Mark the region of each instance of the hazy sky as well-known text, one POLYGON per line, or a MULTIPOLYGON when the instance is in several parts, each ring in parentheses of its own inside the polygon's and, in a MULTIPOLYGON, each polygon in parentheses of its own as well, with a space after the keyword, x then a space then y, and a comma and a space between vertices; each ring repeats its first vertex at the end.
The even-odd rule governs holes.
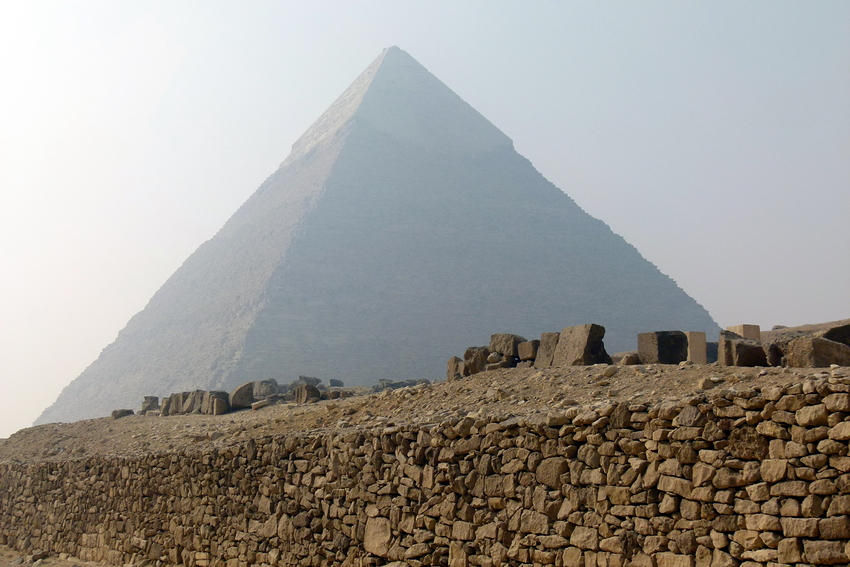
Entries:
POLYGON ((234 212, 286 156, 292 143, 385 47, 398 44, 515 141, 516 149, 590 214, 602 219, 706 308, 721 326, 743 323, 795 325, 850 317, 850 2, 523 2, 519 1, 337 2, 46 2, 6 0, 0 4, 0 394, 0 438, 26 426, 92 361, 176 268, 234 212))

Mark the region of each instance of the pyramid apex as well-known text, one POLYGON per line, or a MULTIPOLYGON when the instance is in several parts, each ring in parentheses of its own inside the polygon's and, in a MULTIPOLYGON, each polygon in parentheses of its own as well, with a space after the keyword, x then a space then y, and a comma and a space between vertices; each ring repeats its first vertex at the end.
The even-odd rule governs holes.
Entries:
POLYGON ((287 162, 304 155, 321 142, 332 139, 353 121, 357 123, 392 136, 403 142, 451 148, 484 151, 500 147, 513 148, 513 143, 509 138, 407 53, 396 45, 385 49, 309 129, 295 142, 287 162))

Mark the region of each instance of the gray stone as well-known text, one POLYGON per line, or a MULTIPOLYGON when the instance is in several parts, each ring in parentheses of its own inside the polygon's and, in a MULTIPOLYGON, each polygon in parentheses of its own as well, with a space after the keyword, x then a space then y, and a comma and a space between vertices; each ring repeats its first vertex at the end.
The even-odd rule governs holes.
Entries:
POLYGON ((129 416, 134 415, 134 411, 131 409, 120 409, 112 411, 112 419, 118 419, 129 416))
POLYGON ((141 407, 141 411, 144 412, 154 410, 160 409, 159 402, 159 398, 155 396, 145 396, 141 407))
POLYGON ((490 352, 488 347, 469 347, 464 354, 464 375, 473 375, 484 371, 487 364, 487 357, 489 356, 490 352))
POLYGON ((538 369, 546 368, 552 365, 553 358, 557 347, 560 336, 560 333, 542 333, 534 365, 538 369))
POLYGON ((296 403, 301 404, 307 403, 311 401, 318 401, 321 397, 321 393, 316 386, 308 384, 300 384, 294 388, 293 392, 296 403))
POLYGON ((612 364, 612 360, 605 350, 603 340, 605 333, 605 328, 596 324, 587 324, 578 326, 564 328, 560 335, 552 363, 553 366, 576 365, 612 364))
POLYGON ((506 357, 518 357, 518 352, 517 348, 519 344, 527 340, 521 336, 505 333, 492 334, 489 346, 489 350, 492 352, 498 353, 506 357))
POLYGON ((448 381, 451 381, 459 379, 463 377, 464 363, 463 359, 455 356, 448 360, 447 364, 447 368, 446 377, 448 381))
POLYGON ((253 387, 253 394, 254 398, 262 398, 278 394, 279 392, 279 387, 275 379, 271 379, 265 380, 255 381, 253 387))
POLYGON ((329 382, 329 386, 331 387, 340 388, 344 387, 344 383, 342 380, 336 379, 330 379, 329 382))
POLYGON ((229 402, 230 408, 235 410, 238 409, 249 408, 255 400, 253 393, 254 382, 249 382, 240 386, 231 392, 229 398, 229 402))

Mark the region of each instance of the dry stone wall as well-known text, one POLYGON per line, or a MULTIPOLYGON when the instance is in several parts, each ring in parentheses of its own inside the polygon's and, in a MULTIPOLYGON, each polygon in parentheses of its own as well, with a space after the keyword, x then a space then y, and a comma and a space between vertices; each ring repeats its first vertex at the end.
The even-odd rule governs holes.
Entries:
POLYGON ((797 384, 742 391, 712 391, 686 400, 649 406, 618 403, 523 417, 463 417, 432 425, 389 425, 384 428, 264 438, 203 454, 180 452, 129 458, 95 457, 76 461, 0 465, 0 542, 23 551, 38 549, 119 564, 144 562, 193 566, 305 565, 447 565, 451 566, 544 565, 590 567, 769 567, 847 564, 850 551, 850 379, 835 371, 797 384))

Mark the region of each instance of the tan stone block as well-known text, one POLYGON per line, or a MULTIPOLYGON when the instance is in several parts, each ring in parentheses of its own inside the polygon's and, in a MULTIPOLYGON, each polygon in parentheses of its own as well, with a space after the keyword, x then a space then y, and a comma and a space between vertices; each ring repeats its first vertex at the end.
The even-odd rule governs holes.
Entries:
POLYGON ((753 514, 745 517, 745 523, 747 530, 756 531, 777 531, 782 529, 779 517, 765 514, 753 514))
POLYGON ((676 494, 685 498, 689 498, 692 488, 692 483, 685 479, 662 475, 658 482, 658 490, 665 492, 676 494))
POLYGON ((850 494, 834 495, 827 511, 827 516, 831 517, 834 516, 850 514, 850 494))
POLYGON ((824 426, 828 424, 828 417, 829 413, 824 403, 815 405, 804 407, 796 411, 796 420, 798 425, 804 427, 824 426))
POLYGON ((687 356, 687 360, 693 363, 702 365, 707 364, 707 351, 706 334, 703 332, 685 332, 688 344, 687 356))
POLYGON ((780 540, 777 548, 778 554, 777 560, 781 563, 788 564, 798 563, 802 561, 802 545, 800 540, 796 538, 787 538, 780 540))
POLYGON ((850 422, 847 421, 836 424, 830 431, 829 434, 829 438, 833 440, 844 441, 850 440, 850 422))
POLYGON ((774 484, 770 489, 771 496, 781 496, 804 497, 808 495, 808 482, 802 481, 787 481, 774 484))
POLYGON ((763 480, 771 483, 775 483, 786 479, 788 474, 788 464, 787 460, 781 459, 768 459, 761 462, 760 471, 763 480))
POLYGON ((850 393, 832 393, 823 398, 823 403, 830 412, 850 412, 850 393))
POLYGON ((364 549, 368 552, 386 558, 388 555, 392 534, 391 524, 388 518, 377 516, 368 519, 366 523, 364 540, 363 541, 364 549))
POLYGON ((843 515, 829 518, 820 519, 818 523, 820 538, 828 540, 839 539, 850 539, 850 516, 843 515))
POLYGON ((676 554, 668 552, 663 552, 655 555, 657 567, 694 567, 694 557, 687 555, 676 554))
POLYGON ((782 534, 786 537, 818 537, 818 519, 814 518, 781 518, 782 534))
POLYGON ((574 530, 570 538, 570 544, 581 549, 594 551, 599 549, 598 529, 579 526, 574 529, 574 530))
POLYGON ((760 342, 761 338, 760 325, 742 324, 728 327, 725 329, 742 337, 760 342))
POLYGON ((804 559, 808 564, 825 565, 829 565, 846 564, 849 560, 845 550, 845 546, 844 542, 832 541, 803 541, 804 555, 804 559))

